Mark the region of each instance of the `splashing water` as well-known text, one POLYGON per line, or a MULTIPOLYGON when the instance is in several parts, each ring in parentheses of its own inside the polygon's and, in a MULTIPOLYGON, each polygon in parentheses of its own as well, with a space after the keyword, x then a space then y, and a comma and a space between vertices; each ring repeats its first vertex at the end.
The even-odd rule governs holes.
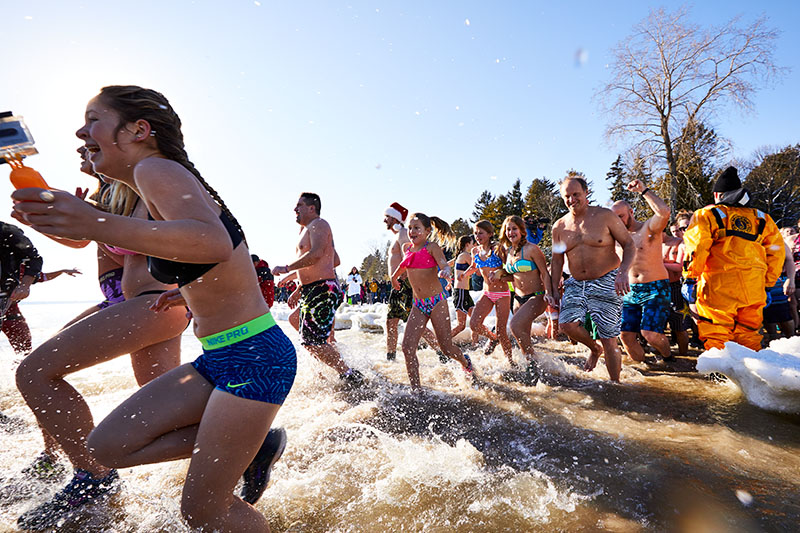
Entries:
MULTIPOLYGON (((469 351, 481 383, 474 387, 454 361, 443 365, 431 349, 418 350, 424 395, 410 394, 401 352, 397 361, 386 361, 384 335, 375 332, 385 318, 385 305, 344 307, 338 315, 341 327, 347 320, 352 328, 336 331, 337 343, 347 363, 365 373, 369 385, 354 393, 343 390, 335 373, 310 357, 285 319, 289 309, 280 303, 272 312, 298 348, 298 373, 294 387, 274 424, 287 428, 288 448, 274 469, 269 487, 257 505, 276 532, 497 531, 595 531, 599 529, 631 531, 695 530, 710 522, 715 530, 792 530, 800 517, 800 488, 795 477, 800 468, 800 419, 761 411, 744 401, 738 388, 705 380, 692 370, 693 358, 681 358, 670 369, 658 372, 625 364, 620 385, 609 384, 602 362, 591 374, 580 370, 587 351, 568 343, 543 340, 534 346, 547 376, 534 387, 524 384, 523 371, 510 368, 500 349, 486 357, 481 350, 469 351)), ((125 488, 109 504, 94 510, 78 525, 64 524, 60 531, 189 532, 179 517, 180 493, 187 466, 186 460, 119 470, 125 488)), ((0 426, 2 485, 9 486, 41 450, 41 438, 32 415, 14 386, 13 371, 18 361, 2 339, 4 373, 0 374, 0 410, 18 424, 0 426)), ((85 396, 97 421, 136 390, 129 359, 125 357, 74 374, 66 378, 85 396)), ((85 307, 86 303, 41 305, 21 303, 37 345, 85 307)), ((50 497, 61 485, 38 484, 24 496, 11 498, 0 489, 0 530, 13 530, 17 515, 50 497)), ((182 339, 182 361, 192 361, 200 351, 200 345, 187 330, 182 339)), ((514 358, 521 367, 525 359, 515 347, 514 358)), ((463 332, 456 341, 470 338, 463 332)))

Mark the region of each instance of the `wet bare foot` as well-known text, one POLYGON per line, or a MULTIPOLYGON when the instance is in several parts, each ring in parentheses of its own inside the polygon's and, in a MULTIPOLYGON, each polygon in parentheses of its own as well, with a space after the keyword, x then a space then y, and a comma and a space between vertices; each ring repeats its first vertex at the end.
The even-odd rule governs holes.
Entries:
POLYGON ((594 348, 591 349, 591 353, 584 366, 584 370, 588 372, 592 371, 596 366, 600 356, 602 353, 602 347, 595 342, 594 348))

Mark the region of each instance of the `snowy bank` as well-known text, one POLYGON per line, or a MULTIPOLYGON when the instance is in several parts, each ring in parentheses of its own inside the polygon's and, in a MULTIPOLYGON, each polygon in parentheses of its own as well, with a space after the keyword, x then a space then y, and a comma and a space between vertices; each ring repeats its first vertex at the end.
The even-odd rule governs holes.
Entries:
POLYGON ((726 343, 724 350, 712 349, 700 355, 697 362, 697 370, 705 374, 716 372, 723 374, 736 383, 741 389, 749 402, 765 410, 789 413, 800 413, 800 336, 786 339, 778 339, 770 343, 769 348, 756 352, 733 342, 726 343))

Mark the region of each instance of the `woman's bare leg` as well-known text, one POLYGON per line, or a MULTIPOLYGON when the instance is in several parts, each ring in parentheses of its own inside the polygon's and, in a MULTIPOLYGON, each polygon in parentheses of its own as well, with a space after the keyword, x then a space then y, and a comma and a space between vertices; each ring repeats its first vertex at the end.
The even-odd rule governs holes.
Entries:
POLYGON ((511 331, 528 360, 536 360, 535 353, 531 337, 531 330, 534 320, 543 313, 547 306, 543 296, 535 296, 519 307, 512 317, 510 323, 511 331))
POLYGON ((260 512, 233 494, 234 487, 258 451, 280 406, 242 398, 217 390, 190 365, 186 364, 169 372, 146 385, 113 411, 90 435, 89 445, 95 455, 105 464, 115 467, 128 467, 191 457, 182 498, 181 513, 191 527, 206 531, 243 532, 269 532, 266 520, 260 512))
POLYGON ((82 396, 64 380, 64 376, 123 355, 141 350, 152 344, 157 344, 180 335, 187 324, 182 307, 156 313, 148 308, 156 296, 135 298, 97 312, 63 330, 40 346, 21 363, 17 371, 17 386, 42 427, 56 439, 75 467, 81 468, 101 477, 110 470, 91 457, 86 448, 86 439, 94 426, 91 411, 82 396))
POLYGON ((474 334, 485 336, 491 340, 498 340, 498 336, 487 329, 483 322, 491 311, 494 304, 491 301, 488 297, 482 296, 476 304, 469 322, 470 328, 474 334))

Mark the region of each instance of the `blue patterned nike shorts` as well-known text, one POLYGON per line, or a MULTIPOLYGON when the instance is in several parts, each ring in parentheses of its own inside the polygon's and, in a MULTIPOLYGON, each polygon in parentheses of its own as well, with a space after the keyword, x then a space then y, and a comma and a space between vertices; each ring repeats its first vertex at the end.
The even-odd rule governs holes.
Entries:
POLYGON ((297 365, 295 347, 278 326, 272 326, 267 330, 233 344, 210 350, 204 349, 203 354, 190 364, 217 389, 239 397, 273 404, 282 405, 292 386, 295 378, 297 365))

